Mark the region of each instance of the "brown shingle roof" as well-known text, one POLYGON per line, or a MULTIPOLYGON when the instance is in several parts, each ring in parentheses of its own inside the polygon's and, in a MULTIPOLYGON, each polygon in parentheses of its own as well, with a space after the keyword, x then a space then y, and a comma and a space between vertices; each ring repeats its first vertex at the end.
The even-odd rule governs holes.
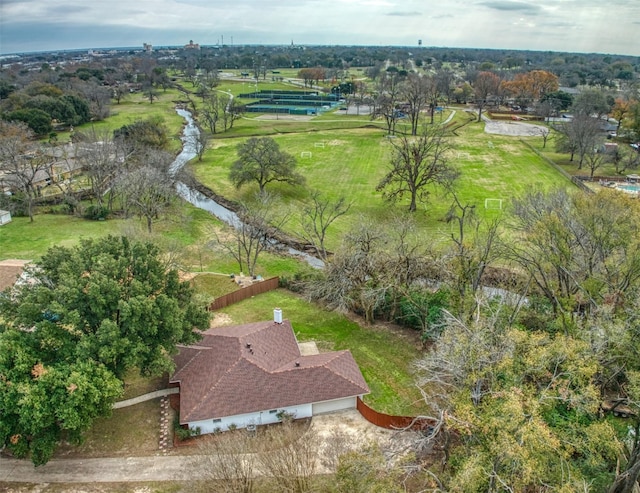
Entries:
POLYGON ((7 260, 3 261, 0 261, 0 292, 14 285, 24 270, 25 265, 30 261, 18 260, 7 260))
POLYGON ((370 391, 350 351, 340 351, 308 356, 301 356, 290 322, 286 320, 281 324, 270 321, 207 330, 198 346, 182 347, 175 359, 177 370, 169 381, 180 384, 180 422, 184 423, 254 412, 366 394, 370 391))

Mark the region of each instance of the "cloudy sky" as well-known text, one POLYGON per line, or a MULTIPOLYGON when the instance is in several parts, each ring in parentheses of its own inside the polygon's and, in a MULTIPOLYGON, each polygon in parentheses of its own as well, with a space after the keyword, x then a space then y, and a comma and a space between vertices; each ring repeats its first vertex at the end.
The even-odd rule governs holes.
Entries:
POLYGON ((145 41, 155 46, 180 45, 192 40, 203 45, 228 44, 289 44, 393 45, 416 46, 420 38, 425 46, 500 48, 640 55, 640 0, 75 0, 0 0, 0 54, 47 50, 142 46, 145 41))

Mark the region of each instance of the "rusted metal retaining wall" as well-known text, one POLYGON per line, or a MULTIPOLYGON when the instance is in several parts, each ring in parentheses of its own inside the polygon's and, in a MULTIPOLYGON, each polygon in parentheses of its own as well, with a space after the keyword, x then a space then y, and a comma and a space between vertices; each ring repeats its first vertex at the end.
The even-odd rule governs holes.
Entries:
POLYGON ((218 310, 256 295, 277 289, 279 286, 279 277, 273 277, 251 285, 215 299, 209 307, 210 311, 218 310))
POLYGON ((424 430, 428 427, 434 425, 434 421, 423 418, 419 418, 404 416, 396 416, 378 412, 371 408, 359 398, 357 400, 357 408, 361 415, 368 421, 377 426, 388 429, 402 429, 409 428, 415 431, 420 431, 424 430))

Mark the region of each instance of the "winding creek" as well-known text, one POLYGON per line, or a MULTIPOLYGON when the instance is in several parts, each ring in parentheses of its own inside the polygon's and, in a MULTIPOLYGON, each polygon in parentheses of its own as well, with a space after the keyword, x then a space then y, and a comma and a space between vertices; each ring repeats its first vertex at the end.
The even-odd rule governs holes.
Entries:
MULTIPOLYGON (((176 187, 179 195, 185 200, 193 205, 210 213, 230 225, 236 227, 239 225, 240 221, 236 213, 218 203, 214 200, 197 190, 193 189, 183 182, 178 181, 176 187)), ((171 165, 169 169, 170 173, 174 175, 180 171, 185 165, 197 155, 196 146, 197 139, 195 138, 198 134, 199 130, 194 121, 190 112, 179 108, 175 111, 186 120, 186 124, 183 128, 182 141, 182 150, 171 165)), ((272 240, 272 246, 284 248, 289 254, 299 258, 315 268, 321 269, 325 266, 323 261, 307 253, 277 242, 276 240, 272 240)))

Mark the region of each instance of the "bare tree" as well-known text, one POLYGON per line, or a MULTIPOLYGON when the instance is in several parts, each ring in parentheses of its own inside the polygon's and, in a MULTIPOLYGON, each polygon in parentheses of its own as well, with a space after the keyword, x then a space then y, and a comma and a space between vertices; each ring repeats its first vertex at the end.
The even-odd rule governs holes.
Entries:
POLYGON ((210 93, 208 92, 202 96, 202 107, 199 112, 199 114, 204 122, 207 126, 212 134, 217 133, 218 125, 222 117, 222 113, 224 112, 224 102, 220 101, 220 98, 217 92, 210 93))
POLYGON ((93 198, 97 201, 98 207, 102 207, 105 194, 111 190, 116 178, 118 170, 124 167, 125 161, 125 150, 123 146, 118 146, 107 132, 101 132, 92 128, 88 133, 78 134, 74 140, 74 151, 75 158, 82 167, 89 182, 93 198))
POLYGON ((371 114, 372 119, 383 117, 386 123, 388 134, 392 136, 395 132, 396 123, 399 117, 399 111, 397 107, 400 99, 401 82, 402 78, 398 73, 392 73, 384 72, 377 82, 377 87, 376 94, 373 98, 373 110, 371 114))
POLYGON ((174 183, 168 170, 173 159, 171 155, 162 151, 153 150, 147 153, 146 164, 124 175, 119 181, 118 185, 127 209, 135 212, 146 219, 147 229, 151 234, 153 221, 157 218, 171 206, 176 195, 174 183))
POLYGON ((476 105, 478 109, 478 122, 480 122, 482 118, 482 112, 488 101, 489 96, 497 94, 501 83, 500 78, 494 73, 485 71, 478 74, 474 83, 472 84, 474 92, 476 105))
POLYGON ((275 206, 275 199, 267 193, 263 193, 256 196, 256 200, 250 203, 241 204, 228 235, 215 234, 216 242, 221 248, 232 256, 238 263, 240 271, 247 271, 251 276, 255 275, 257 262, 261 253, 272 246, 274 237, 279 229, 288 221, 289 214, 280 212, 275 206))
POLYGON ((327 253, 325 245, 326 233, 328 229, 334 221, 348 212, 351 206, 344 197, 340 197, 335 202, 321 196, 320 192, 314 191, 311 195, 311 204, 303 208, 301 219, 302 231, 302 235, 305 240, 312 244, 316 251, 324 261, 327 259, 327 253))
POLYGON ((313 478, 317 471, 319 443, 318 436, 313 428, 306 428, 297 423, 292 423, 285 421, 280 425, 267 428, 261 440, 261 446, 258 458, 260 468, 265 475, 273 479, 280 491, 292 493, 306 493, 312 491, 313 478))
POLYGON ((614 152, 612 156, 612 161, 615 166, 616 173, 621 174, 628 170, 636 170, 640 165, 640 153, 639 153, 627 148, 620 148, 620 145, 614 152))
POLYGON ((558 142, 558 150, 571 153, 570 161, 573 161, 576 153, 579 157, 578 169, 582 169, 585 156, 589 150, 595 148, 597 138, 600 132, 600 125, 597 119, 590 116, 584 113, 577 113, 570 122, 553 127, 561 134, 561 138, 558 142))
POLYGON ((428 95, 432 81, 430 78, 414 73, 410 73, 401 88, 401 96, 407 105, 407 110, 411 123, 411 135, 417 135, 418 127, 421 114, 428 102, 428 95))
POLYGON ((341 247, 327 262, 323 277, 311 283, 308 290, 310 297, 324 303, 333 309, 350 310, 363 314, 367 323, 373 322, 378 311, 389 308, 392 313, 399 298, 409 292, 412 286, 421 279, 428 278, 430 273, 430 257, 415 233, 415 225, 409 216, 401 218, 396 217, 388 224, 383 225, 362 219, 355 228, 347 234, 341 247))
POLYGON ((257 470, 257 457, 255 449, 260 438, 249 436, 246 430, 237 430, 219 434, 200 444, 200 455, 194 459, 194 467, 206 472, 207 479, 215 481, 217 491, 223 493, 252 493, 254 489, 257 470))
POLYGON ((499 226, 499 220, 494 220, 486 222, 481 220, 476 213, 475 205, 463 204, 455 193, 453 193, 453 202, 445 220, 454 224, 450 237, 453 245, 451 254, 455 289, 458 295, 459 316, 466 320, 470 319, 480 304, 477 295, 481 287, 481 281, 486 268, 498 258, 499 226))
POLYGON ((590 174, 590 180, 593 180, 594 175, 596 170, 603 166, 605 163, 610 161, 610 157, 602 150, 603 143, 597 139, 593 142, 593 146, 588 148, 585 153, 585 158, 586 164, 590 174))
POLYGON ((447 103, 449 103, 454 89, 455 76, 453 72, 448 69, 439 69, 435 75, 435 79, 439 93, 445 97, 447 103))
POLYGON ((27 213, 32 223, 34 219, 33 207, 36 200, 40 195, 39 181, 45 183, 46 178, 50 176, 51 159, 36 145, 31 142, 33 135, 26 125, 0 121, 0 171, 4 176, 3 181, 12 188, 20 192, 25 203, 27 213))
POLYGON ((210 140, 210 135, 201 128, 198 128, 197 132, 190 133, 186 138, 186 143, 196 154, 198 158, 198 161, 202 161, 210 140))
POLYGON ((456 170, 449 164, 446 154, 449 149, 449 145, 443 129, 430 126, 426 126, 421 135, 416 138, 400 137, 395 141, 391 141, 393 153, 390 169, 376 187, 376 191, 382 191, 385 198, 394 201, 400 199, 407 193, 410 198, 409 212, 415 212, 418 200, 426 200, 429 194, 428 186, 434 185, 450 186, 457 176, 456 170))

